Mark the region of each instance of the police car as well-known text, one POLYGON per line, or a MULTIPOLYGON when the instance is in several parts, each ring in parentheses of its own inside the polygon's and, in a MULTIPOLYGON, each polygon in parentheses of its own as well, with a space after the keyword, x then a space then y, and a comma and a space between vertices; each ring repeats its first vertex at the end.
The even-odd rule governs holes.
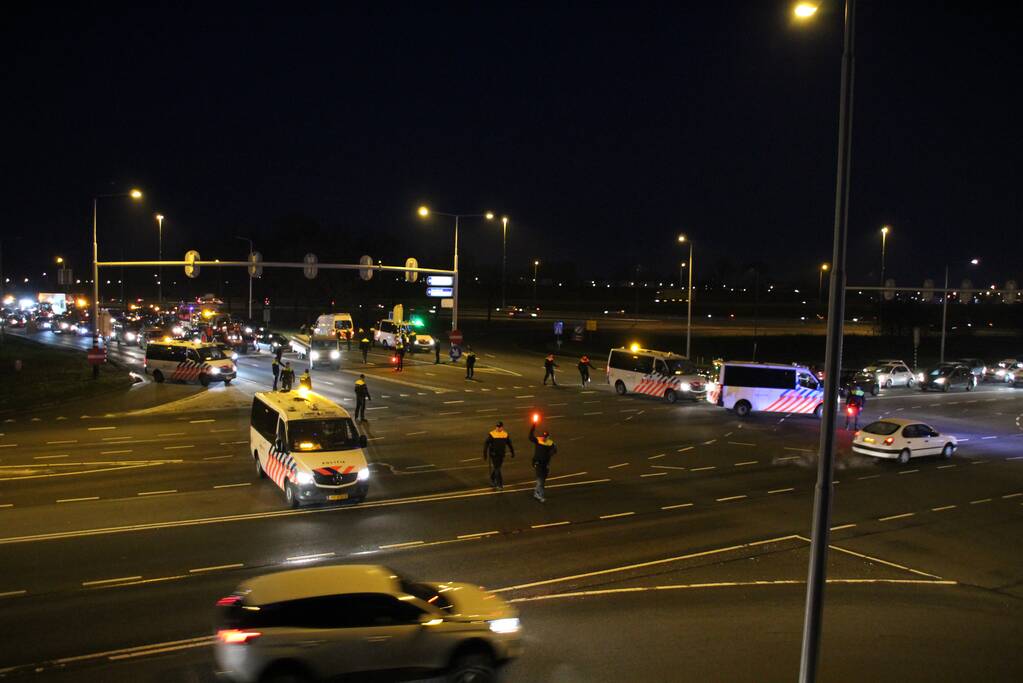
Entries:
POLYGON ((804 366, 733 361, 722 364, 718 381, 708 393, 708 400, 735 412, 740 417, 747 417, 752 411, 811 414, 820 419, 823 409, 823 386, 809 369, 804 366))
POLYGON ((324 397, 304 389, 293 391, 256 392, 252 404, 250 426, 250 450, 258 478, 268 478, 283 491, 288 506, 293 508, 305 503, 360 502, 367 496, 370 473, 364 451, 367 444, 366 436, 360 434, 347 411, 324 397))
POLYGON ((145 348, 144 371, 152 376, 157 383, 172 380, 187 382, 198 381, 204 388, 212 382, 221 381, 227 386, 237 376, 237 369, 233 362, 225 356, 216 344, 185 341, 165 340, 148 342, 145 348))
POLYGON ((685 357, 668 352, 644 349, 634 345, 629 348, 612 349, 609 354, 606 374, 607 382, 615 388, 616 393, 623 395, 630 392, 662 398, 673 404, 680 398, 699 400, 706 394, 706 381, 696 373, 695 366, 685 357))

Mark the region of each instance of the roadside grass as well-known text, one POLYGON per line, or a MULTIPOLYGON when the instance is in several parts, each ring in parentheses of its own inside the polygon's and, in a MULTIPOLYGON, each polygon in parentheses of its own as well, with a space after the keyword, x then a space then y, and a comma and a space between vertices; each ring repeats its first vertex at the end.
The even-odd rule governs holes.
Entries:
POLYGON ((25 412, 65 402, 98 396, 128 389, 133 384, 127 371, 108 364, 101 365, 98 379, 92 380, 92 368, 88 365, 85 351, 57 348, 7 333, 0 350, 0 414, 7 414, 25 412), (17 360, 21 360, 21 370, 15 370, 17 360))

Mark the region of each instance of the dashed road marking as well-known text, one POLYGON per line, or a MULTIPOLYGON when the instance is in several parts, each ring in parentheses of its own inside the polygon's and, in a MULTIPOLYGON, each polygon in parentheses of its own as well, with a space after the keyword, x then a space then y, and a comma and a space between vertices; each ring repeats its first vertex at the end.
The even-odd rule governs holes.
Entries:
POLYGON ((466 402, 463 400, 450 400, 446 401, 443 401, 443 404, 460 404, 466 402))
POLYGON ((734 463, 733 466, 737 467, 746 466, 756 464, 760 461, 752 460, 750 461, 745 461, 734 463))
POLYGON ((915 516, 916 512, 905 513, 899 514, 878 518, 878 521, 884 522, 885 521, 890 521, 915 516))
POLYGON ((100 427, 91 427, 87 428, 89 432, 90 431, 98 431, 113 430, 117 428, 118 427, 112 426, 104 426, 100 427))
POLYGON ((656 473, 652 473, 642 474, 639 476, 643 477, 647 477, 666 476, 668 472, 658 472, 656 473))
POLYGON ((405 434, 407 436, 414 436, 426 434, 429 432, 427 431, 418 431, 414 432, 410 432, 405 434))
POLYGON ((1009 499, 1018 497, 1023 496, 1023 493, 1016 492, 1018 493, 1015 493, 1008 494, 1001 496, 1003 500, 1004 499, 1009 499))
POLYGON ((727 443, 730 445, 734 445, 750 447, 755 447, 756 445, 757 444, 746 442, 728 441, 727 443))
POLYGON ((229 569, 241 568, 245 566, 243 563, 235 563, 229 564, 212 566, 189 569, 189 573, 195 574, 229 569))
POLYGON ((973 500, 968 504, 973 505, 987 503, 992 501, 992 499, 990 498, 985 498, 981 499, 973 500))
POLYGON ((140 492, 136 494, 139 496, 147 496, 167 494, 175 493, 178 491, 175 489, 171 490, 164 490, 154 491, 140 492))
POLYGON ((83 587, 100 585, 130 581, 141 579, 141 576, 131 576, 127 577, 123 577, 99 580, 88 581, 80 583, 83 587))
POLYGON ((693 468, 689 471, 693 472, 706 471, 716 469, 716 466, 703 466, 705 467, 693 468))
POLYGON ((850 523, 842 525, 835 526, 830 528, 830 531, 834 532, 835 531, 851 528, 858 526, 854 523, 850 523))
POLYGON ((585 412, 583 416, 601 415, 604 413, 601 411, 596 411, 594 412, 585 412))
POLYGON ((626 512, 603 515, 600 516, 599 519, 610 519, 623 517, 630 516, 636 513, 631 511, 630 512, 626 512))
POLYGON ((69 454, 58 454, 56 455, 52 455, 36 456, 32 459, 51 459, 64 458, 69 457, 69 454))
POLYGON ((464 539, 479 538, 499 534, 499 531, 488 531, 484 532, 480 532, 468 534, 458 535, 457 538, 460 539, 464 539))
POLYGON ((303 562, 332 557, 336 554, 333 552, 326 552, 322 553, 317 553, 297 556, 287 557, 285 561, 292 562, 303 562))
POLYGON ((795 460, 799 460, 802 458, 799 456, 784 456, 786 457, 776 458, 777 463, 778 462, 789 461, 795 460))
POLYGON ((657 454, 657 455, 650 456, 649 455, 648 460, 653 460, 662 458, 666 456, 667 455, 665 453, 657 454))
POLYGON ((194 444, 185 445, 165 446, 163 450, 174 450, 194 448, 195 446, 194 444))
POLYGON ((904 470, 898 471, 898 474, 901 475, 905 474, 916 473, 920 471, 917 469, 911 469, 909 470, 904 470))
POLYGON ((531 529, 536 529, 568 525, 572 523, 569 521, 561 521, 557 522, 533 525, 532 524, 531 529))
POLYGON ((931 512, 937 512, 949 510, 957 508, 959 506, 952 504, 954 505, 949 505, 931 508, 931 512))
POLYGON ((129 453, 133 452, 132 449, 124 449, 120 450, 101 451, 100 455, 120 454, 129 453))
POLYGON ((21 596, 27 594, 27 590, 16 590, 10 591, 0 592, 0 598, 3 598, 21 596))
POLYGON ((936 470, 937 469, 943 469, 954 468, 958 466, 954 464, 950 464, 948 465, 943 465, 937 466, 936 470))
POLYGON ((743 499, 747 498, 748 496, 744 494, 738 495, 719 498, 715 499, 717 503, 718 502, 725 502, 743 499))
POLYGON ((668 510, 685 508, 694 506, 690 501, 689 503, 685 503, 663 506, 659 509, 664 510, 668 510))
POLYGON ((816 451, 812 449, 808 449, 791 447, 784 447, 784 450, 788 450, 792 451, 808 453, 815 453, 816 451))
POLYGON ((162 433, 156 435, 159 437, 163 437, 178 436, 185 435, 185 432, 176 432, 172 433, 162 433))
POLYGON ((75 439, 70 440, 66 440, 46 441, 46 445, 69 444, 79 442, 75 439))
POLYGON ((56 503, 62 503, 81 502, 86 501, 99 500, 99 496, 92 496, 90 497, 80 497, 76 498, 60 499, 56 500, 56 503))
POLYGON ((696 447, 692 445, 677 449, 676 453, 677 452, 685 452, 691 450, 692 450, 696 447))
POLYGON ((380 549, 393 549, 398 548, 409 547, 423 544, 424 542, 421 540, 414 541, 404 542, 399 543, 389 544, 379 546, 380 549))
POLYGON ((250 486, 252 482, 245 482, 241 483, 237 483, 222 485, 214 485, 213 488, 216 489, 222 489, 229 488, 250 486))
POLYGON ((791 487, 788 488, 778 489, 768 491, 768 494, 776 494, 780 493, 793 492, 795 489, 791 487))
POLYGON ((631 463, 625 462, 627 463, 621 463, 610 466, 609 465, 607 469, 614 469, 626 466, 630 464, 631 463))
POLYGON ((206 419, 189 420, 190 425, 191 424, 195 424, 210 423, 215 422, 215 419, 210 418, 206 419))
POLYGON ((875 475, 870 475, 858 477, 857 479, 860 480, 865 480, 882 477, 881 476, 880 474, 873 474, 875 475))

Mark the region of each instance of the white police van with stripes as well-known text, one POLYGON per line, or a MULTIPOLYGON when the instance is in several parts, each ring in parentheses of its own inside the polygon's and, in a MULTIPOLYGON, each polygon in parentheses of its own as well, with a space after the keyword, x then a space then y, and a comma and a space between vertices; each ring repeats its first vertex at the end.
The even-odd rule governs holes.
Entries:
POLYGON ((607 381, 620 396, 629 393, 643 394, 663 399, 672 404, 680 398, 687 398, 698 401, 704 397, 706 390, 706 381, 697 374, 695 366, 684 356, 662 351, 643 349, 636 345, 627 348, 612 349, 609 354, 606 373, 607 381))
POLYGON ((151 341, 145 345, 144 372, 152 376, 158 384, 167 380, 189 382, 198 382, 205 387, 212 382, 221 381, 227 386, 237 376, 237 369, 231 359, 225 356, 217 344, 175 340, 166 338, 162 341, 151 341))
POLYGON ((296 391, 257 392, 253 399, 250 424, 250 451, 254 460, 257 477, 269 479, 282 490, 289 507, 297 507, 305 503, 362 502, 368 493, 370 471, 365 457, 366 437, 360 434, 347 411, 321 395, 300 388, 296 391))
POLYGON ((734 411, 740 417, 747 417, 752 411, 794 414, 810 414, 820 419, 823 409, 823 386, 808 368, 796 365, 730 361, 722 364, 718 382, 710 387, 707 400, 734 411))

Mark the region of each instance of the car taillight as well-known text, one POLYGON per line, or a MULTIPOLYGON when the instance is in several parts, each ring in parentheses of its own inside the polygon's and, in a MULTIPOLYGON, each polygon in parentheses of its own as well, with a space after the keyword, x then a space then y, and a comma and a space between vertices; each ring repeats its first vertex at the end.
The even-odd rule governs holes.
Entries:
POLYGON ((884 445, 892 445, 894 442, 894 438, 892 437, 888 437, 883 441, 884 445))
POLYGON ((224 629, 218 631, 217 636, 219 642, 226 644, 246 644, 262 635, 260 632, 235 629, 224 629))
POLYGON ((242 596, 238 595, 229 595, 218 600, 216 603, 217 606, 222 607, 232 606, 236 604, 242 600, 242 596))

